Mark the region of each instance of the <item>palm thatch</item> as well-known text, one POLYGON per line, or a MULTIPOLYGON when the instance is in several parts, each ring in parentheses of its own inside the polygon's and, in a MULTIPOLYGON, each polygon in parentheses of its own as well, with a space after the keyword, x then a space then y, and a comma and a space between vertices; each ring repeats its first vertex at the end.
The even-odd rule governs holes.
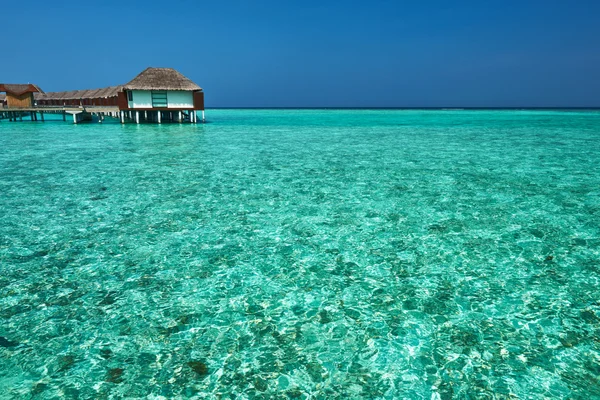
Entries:
POLYGON ((123 86, 124 90, 161 90, 184 91, 198 91, 202 90, 199 86, 179 72, 171 68, 154 68, 150 67, 145 70, 128 83, 123 86))
POLYGON ((31 84, 0 84, 0 92, 5 92, 11 94, 15 96, 20 96, 26 93, 36 93, 34 92, 44 93, 37 85, 31 84))
POLYGON ((56 92, 49 92, 42 94, 34 94, 34 98, 37 100, 68 100, 91 99, 99 99, 103 98, 116 97, 118 92, 122 90, 122 86, 110 86, 112 87, 88 90, 80 90, 56 92))

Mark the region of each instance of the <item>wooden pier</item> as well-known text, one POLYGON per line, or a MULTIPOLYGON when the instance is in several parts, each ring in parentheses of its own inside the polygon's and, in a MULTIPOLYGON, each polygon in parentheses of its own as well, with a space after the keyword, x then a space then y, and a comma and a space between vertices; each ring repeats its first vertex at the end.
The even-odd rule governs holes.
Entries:
POLYGON ((92 121, 92 116, 97 116, 100 122, 107 117, 119 118, 119 108, 116 106, 99 106, 82 108, 82 107, 50 107, 20 107, 0 108, 0 120, 8 120, 12 122, 23 121, 23 117, 29 117, 31 121, 45 121, 45 114, 58 114, 62 115, 63 122, 67 120, 67 115, 72 119, 74 124, 86 121, 92 121))
MULTIPOLYGON (((177 123, 188 122, 194 123, 198 122, 195 110, 172 110, 168 109, 156 110, 120 110, 118 106, 94 106, 88 107, 50 106, 38 107, 0 108, 0 120, 7 120, 13 122, 22 122, 24 118, 31 118, 26 121, 35 121, 45 122, 45 114, 62 115, 63 122, 72 119, 74 124, 85 122, 90 122, 97 116, 98 122, 102 122, 106 118, 114 118, 118 120, 122 123, 131 122, 139 124, 142 123, 154 123, 173 122, 177 123)), ((202 109, 202 122, 204 122, 204 112, 202 109)))

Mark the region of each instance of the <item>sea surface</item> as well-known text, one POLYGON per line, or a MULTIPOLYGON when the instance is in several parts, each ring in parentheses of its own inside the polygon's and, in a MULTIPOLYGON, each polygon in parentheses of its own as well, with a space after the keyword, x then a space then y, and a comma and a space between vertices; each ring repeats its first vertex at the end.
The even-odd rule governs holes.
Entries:
POLYGON ((207 110, 207 124, 122 125, 118 123, 16 122, 0 121, 0 399, 176 398, 221 399, 600 399, 600 111, 347 110, 207 110))

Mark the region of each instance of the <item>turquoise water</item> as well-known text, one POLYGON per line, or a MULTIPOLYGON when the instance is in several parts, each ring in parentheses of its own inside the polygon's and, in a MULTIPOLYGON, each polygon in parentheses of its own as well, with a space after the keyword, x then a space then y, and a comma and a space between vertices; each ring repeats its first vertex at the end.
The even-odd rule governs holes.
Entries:
POLYGON ((600 398, 600 112, 552 111, 442 111, 208 110, 206 125, 143 125, 0 122, 0 398, 158 398, 441 399, 583 399, 600 398))

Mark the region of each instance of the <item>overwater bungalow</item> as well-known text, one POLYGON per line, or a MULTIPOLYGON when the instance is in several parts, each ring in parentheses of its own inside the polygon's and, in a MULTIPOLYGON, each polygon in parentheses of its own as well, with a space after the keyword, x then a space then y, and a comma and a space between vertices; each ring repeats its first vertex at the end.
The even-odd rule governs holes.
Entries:
POLYGON ((98 89, 55 92, 44 93, 38 86, 30 84, 19 85, 15 84, 0 84, 0 92, 7 92, 6 98, 0 98, 0 105, 7 110, 2 114, 11 121, 22 120, 23 115, 30 113, 32 121, 36 121, 39 113, 43 122, 45 113, 61 113, 66 121, 65 113, 72 115, 74 123, 92 120, 92 116, 96 114, 101 122, 105 116, 118 117, 123 124, 127 121, 142 122, 198 122, 198 111, 201 111, 202 122, 205 120, 204 109, 204 93, 201 87, 174 69, 168 68, 147 68, 127 84, 98 89))
POLYGON ((197 122, 197 111, 201 111, 204 121, 204 93, 202 88, 176 70, 169 68, 147 68, 132 80, 123 86, 123 91, 119 93, 118 103, 121 114, 121 122, 125 119, 126 113, 139 124, 140 119, 160 123, 165 120, 181 122, 187 120, 192 123, 197 122))
POLYGON ((122 86, 113 86, 105 88, 86 90, 80 90, 56 92, 36 93, 34 97, 38 106, 117 106, 118 91, 122 91, 122 86))
POLYGON ((4 84, 0 83, 0 92, 5 92, 6 96, 3 101, 7 107, 16 108, 26 108, 34 106, 34 93, 44 93, 37 85, 31 84, 4 84))

